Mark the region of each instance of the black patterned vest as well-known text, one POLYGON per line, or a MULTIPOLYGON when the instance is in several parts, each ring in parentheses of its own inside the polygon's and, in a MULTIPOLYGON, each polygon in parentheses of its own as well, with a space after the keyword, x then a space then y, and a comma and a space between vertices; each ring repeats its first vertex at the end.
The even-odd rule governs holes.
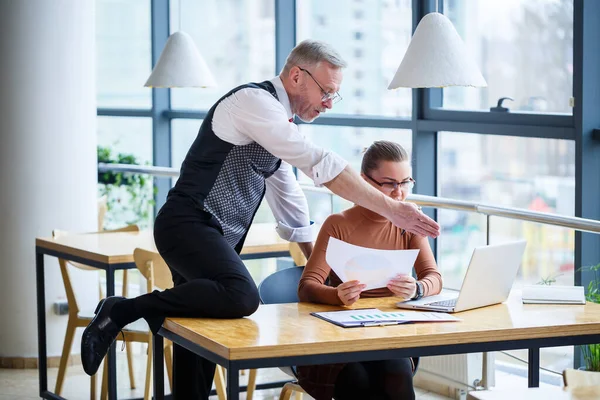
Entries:
POLYGON ((270 153, 256 142, 245 145, 235 145, 224 141, 217 137, 212 129, 212 121, 215 109, 222 100, 239 90, 246 88, 259 88, 267 91, 278 100, 277 92, 271 82, 251 83, 237 87, 218 100, 209 111, 200 128, 199 133, 188 152, 182 164, 180 176, 176 184, 169 192, 169 196, 189 196, 199 208, 212 214, 220 223, 225 238, 233 248, 245 235, 264 196, 265 190, 265 179, 272 175, 280 166, 281 160, 270 153))

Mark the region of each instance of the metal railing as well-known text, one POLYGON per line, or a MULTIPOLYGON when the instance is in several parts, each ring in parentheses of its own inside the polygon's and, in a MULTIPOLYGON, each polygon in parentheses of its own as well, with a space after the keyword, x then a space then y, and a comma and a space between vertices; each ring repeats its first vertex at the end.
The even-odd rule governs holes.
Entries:
MULTIPOLYGON (((407 200, 424 207, 429 207, 479 213, 488 216, 488 239, 489 237, 489 217, 494 216, 527 221, 563 227, 585 232, 600 234, 600 221, 588 219, 527 210, 523 209, 497 206, 433 196, 411 194, 407 200)), ((168 167, 145 166, 122 164, 99 163, 97 169, 101 172, 111 171, 116 172, 147 174, 162 177, 179 177, 179 169, 168 167)), ((334 211, 333 200, 334 195, 329 189, 305 185, 301 185, 304 191, 327 194, 331 196, 331 210, 334 211)))

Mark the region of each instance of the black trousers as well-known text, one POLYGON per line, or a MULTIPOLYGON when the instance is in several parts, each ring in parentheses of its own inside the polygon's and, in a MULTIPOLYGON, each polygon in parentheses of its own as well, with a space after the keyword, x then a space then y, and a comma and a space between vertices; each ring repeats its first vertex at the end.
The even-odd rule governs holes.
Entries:
POLYGON ((413 385, 413 364, 409 358, 402 358, 400 359, 348 363, 340 372, 335 383, 334 390, 334 399, 339 400, 351 400, 355 399, 374 400, 415 400, 415 395, 413 385))
MULTIPOLYGON (((187 317, 240 318, 254 313, 259 306, 259 297, 256 285, 239 256, 245 237, 238 243, 235 249, 230 246, 222 234, 220 225, 212 215, 196 208, 186 199, 176 201, 169 199, 155 220, 154 235, 157 248, 172 272, 175 287, 161 292, 157 291, 138 297, 135 301, 135 308, 148 322, 154 333, 159 329, 165 317, 187 317)), ((176 400, 207 399, 212 385, 215 368, 215 364, 192 353, 180 346, 174 344, 173 395, 176 400)))

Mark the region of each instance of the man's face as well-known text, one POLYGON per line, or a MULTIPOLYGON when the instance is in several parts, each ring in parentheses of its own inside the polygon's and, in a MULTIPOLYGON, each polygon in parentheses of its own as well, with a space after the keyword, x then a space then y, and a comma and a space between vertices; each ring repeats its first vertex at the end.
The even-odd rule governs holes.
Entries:
POLYGON ((290 98, 293 112, 304 122, 312 122, 322 113, 332 108, 333 102, 329 97, 339 91, 343 76, 342 69, 334 67, 325 61, 316 66, 304 68, 298 67, 293 67, 298 70, 294 72, 297 78, 297 92, 290 98))

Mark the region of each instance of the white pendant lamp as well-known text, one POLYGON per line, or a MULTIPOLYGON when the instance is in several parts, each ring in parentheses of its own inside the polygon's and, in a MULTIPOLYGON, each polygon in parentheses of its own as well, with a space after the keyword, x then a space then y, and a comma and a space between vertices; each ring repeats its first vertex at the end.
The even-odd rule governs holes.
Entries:
POLYGON ((433 12, 424 16, 417 27, 402 61, 388 89, 394 89, 402 87, 411 88, 435 88, 453 86, 487 87, 486 82, 475 63, 467 53, 464 43, 451 22, 446 16, 437 12, 433 12))
POLYGON ((191 37, 185 32, 179 31, 174 33, 169 37, 160 57, 151 74, 144 86, 149 87, 217 87, 216 82, 206 63, 198 51, 191 37))

